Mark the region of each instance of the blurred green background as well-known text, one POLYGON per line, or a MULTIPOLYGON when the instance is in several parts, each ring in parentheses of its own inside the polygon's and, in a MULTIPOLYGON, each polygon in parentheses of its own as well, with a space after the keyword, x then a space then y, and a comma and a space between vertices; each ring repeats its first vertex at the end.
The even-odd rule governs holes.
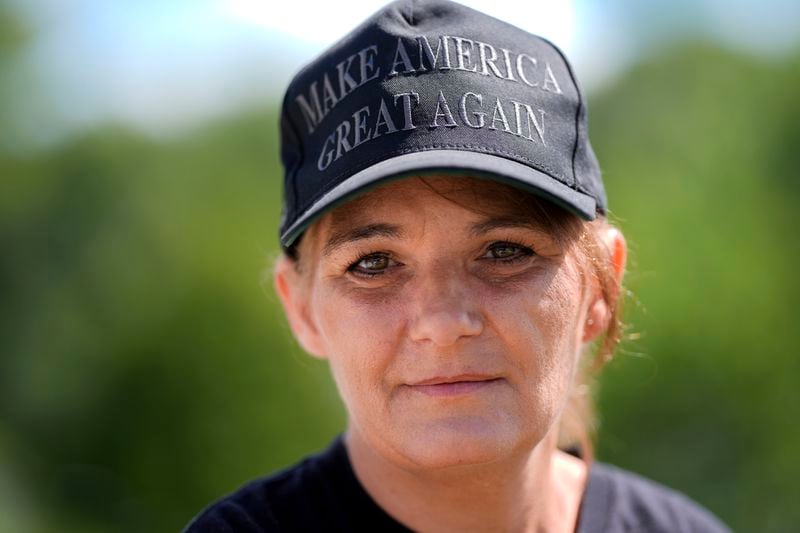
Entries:
MULTIPOLYGON (((47 121, 71 106, 47 96, 53 79, 30 74, 38 44, 49 27, 16 4, 0 2, 0 489, 0 532, 177 531, 206 504, 253 478, 289 464, 324 445, 344 426, 344 416, 325 365, 302 354, 291 338, 265 273, 276 252, 282 170, 277 157, 277 107, 283 81, 257 98, 236 93, 242 104, 162 132, 117 118, 47 121)), ((633 470, 688 493, 738 531, 795 532, 800 522, 800 357, 797 213, 800 189, 800 47, 796 42, 773 50, 736 45, 687 24, 657 25, 662 15, 641 9, 633 13, 639 37, 658 33, 658 39, 630 41, 638 51, 610 80, 590 85, 591 138, 602 165, 614 220, 622 227, 631 248, 626 316, 631 336, 602 375, 598 398, 600 415, 599 458, 633 470)), ((285 61, 289 52, 281 38, 274 44, 285 61)), ((616 13, 636 4, 616 1, 616 13)), ((262 69, 278 60, 265 54, 262 69)))

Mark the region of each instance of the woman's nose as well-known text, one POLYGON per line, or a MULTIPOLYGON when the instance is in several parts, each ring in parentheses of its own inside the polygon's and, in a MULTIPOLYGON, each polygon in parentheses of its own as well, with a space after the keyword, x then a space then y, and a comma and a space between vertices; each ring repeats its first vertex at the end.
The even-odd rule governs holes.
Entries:
POLYGON ((484 324, 478 298, 469 288, 468 284, 455 273, 445 271, 433 276, 425 276, 425 280, 420 280, 412 290, 415 303, 413 307, 416 311, 410 326, 410 338, 415 341, 429 341, 441 347, 454 345, 460 338, 478 336, 483 332, 484 324))

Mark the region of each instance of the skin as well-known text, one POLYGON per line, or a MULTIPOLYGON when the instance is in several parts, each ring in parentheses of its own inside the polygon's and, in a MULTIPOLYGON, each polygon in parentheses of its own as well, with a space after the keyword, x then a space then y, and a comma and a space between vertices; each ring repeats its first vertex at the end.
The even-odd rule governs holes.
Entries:
MULTIPOLYGON (((327 359, 349 416, 345 440, 357 477, 373 499, 393 517, 416 531, 573 531, 587 475, 586 464, 556 449, 559 420, 574 384, 581 347, 604 331, 610 314, 596 284, 584 283, 573 242, 560 243, 497 192, 502 186, 488 180, 439 176, 397 180, 372 190, 328 213, 306 232, 300 249, 303 265, 299 272, 292 260, 281 258, 275 268, 275 285, 296 338, 311 355, 327 359), (484 210, 478 214, 459 205, 474 205, 477 196, 484 210), (475 187, 462 187, 468 179, 475 187)), ((620 231, 609 227, 602 237, 612 253, 615 271, 621 279, 625 261, 625 242, 620 231)))

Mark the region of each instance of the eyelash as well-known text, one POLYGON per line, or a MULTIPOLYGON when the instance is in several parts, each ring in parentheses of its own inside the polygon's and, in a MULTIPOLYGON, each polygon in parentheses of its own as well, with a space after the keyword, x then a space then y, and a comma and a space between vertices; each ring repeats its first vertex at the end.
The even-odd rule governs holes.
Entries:
POLYGON ((535 252, 532 248, 512 239, 505 239, 507 240, 493 242, 487 249, 487 253, 497 247, 509 247, 516 248, 519 252, 509 258, 494 258, 489 260, 506 264, 511 264, 527 258, 535 254, 535 252))
POLYGON ((367 259, 376 258, 386 258, 390 261, 392 261, 389 252, 372 252, 360 256, 347 267, 347 271, 358 277, 367 278, 373 278, 385 274, 385 270, 376 272, 371 272, 358 270, 359 266, 359 263, 367 259))
MULTIPOLYGON (((480 257, 496 263, 501 263, 506 265, 515 263, 531 256, 535 255, 535 251, 529 247, 519 242, 508 239, 501 241, 495 241, 485 249, 485 253, 489 253, 492 249, 502 247, 511 247, 517 249, 517 253, 511 257, 503 258, 486 258, 483 256, 480 257)), ((359 263, 365 260, 373 258, 385 258, 392 262, 393 260, 388 252, 371 252, 359 256, 355 261, 351 262, 347 268, 347 272, 359 277, 366 278, 374 278, 385 274, 387 270, 393 266, 397 266, 401 265, 400 263, 390 266, 383 270, 374 272, 359 270, 359 263)))

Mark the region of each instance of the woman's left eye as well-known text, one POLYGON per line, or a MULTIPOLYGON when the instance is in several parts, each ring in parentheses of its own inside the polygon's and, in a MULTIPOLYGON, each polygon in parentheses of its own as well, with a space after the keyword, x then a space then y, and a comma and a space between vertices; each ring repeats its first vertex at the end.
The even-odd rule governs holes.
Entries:
POLYGON ((363 256, 349 266, 347 270, 351 273, 358 276, 366 278, 371 278, 385 274, 389 269, 399 265, 391 257, 383 253, 374 253, 363 256))
POLYGON ((524 246, 506 242, 499 242, 491 245, 487 250, 483 258, 504 262, 511 262, 528 257, 534 254, 533 250, 524 246))

